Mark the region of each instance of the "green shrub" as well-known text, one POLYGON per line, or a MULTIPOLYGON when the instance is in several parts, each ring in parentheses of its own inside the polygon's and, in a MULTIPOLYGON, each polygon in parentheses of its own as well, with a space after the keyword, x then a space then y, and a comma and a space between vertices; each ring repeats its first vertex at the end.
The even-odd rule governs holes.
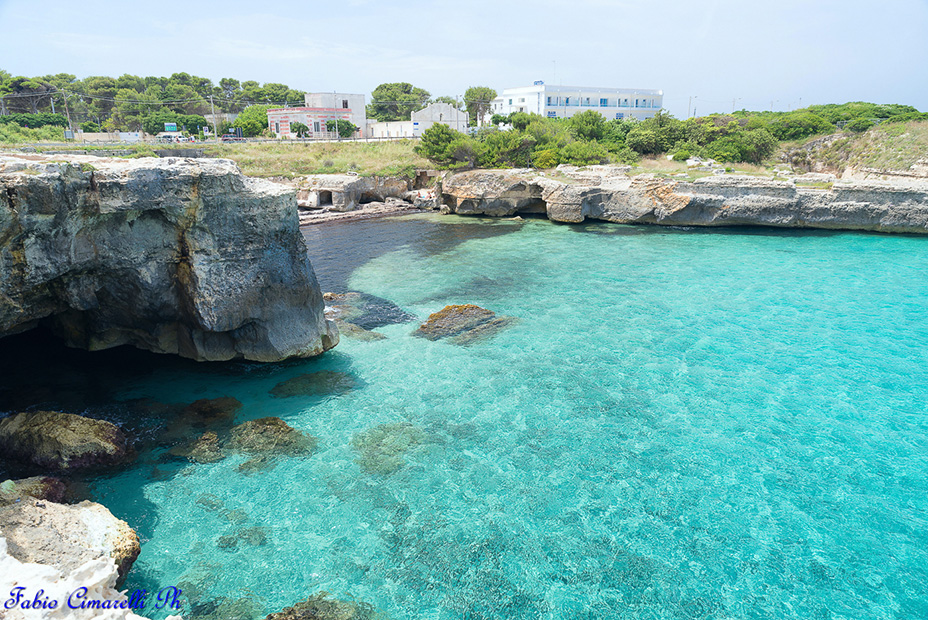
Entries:
POLYGON ((863 133, 875 125, 875 121, 864 118, 858 118, 848 122, 845 126, 846 130, 856 133, 863 133))
POLYGON ((0 124, 15 124, 21 127, 34 129, 47 126, 68 127, 68 122, 65 116, 59 114, 41 113, 37 114, 21 113, 16 113, 0 116, 0 124))
POLYGON ((580 166, 596 164, 604 164, 609 162, 609 154, 607 150, 604 146, 594 142, 574 142, 561 149, 560 156, 561 162, 580 166))
POLYGON ((536 168, 546 169, 556 167, 559 163, 558 153, 557 149, 551 148, 543 148, 534 152, 534 163, 536 168))

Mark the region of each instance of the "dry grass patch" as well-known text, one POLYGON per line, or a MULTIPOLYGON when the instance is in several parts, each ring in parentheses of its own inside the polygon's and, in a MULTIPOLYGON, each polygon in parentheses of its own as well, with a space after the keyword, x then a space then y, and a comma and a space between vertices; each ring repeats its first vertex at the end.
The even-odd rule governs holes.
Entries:
POLYGON ((411 177, 416 168, 433 168, 429 161, 413 153, 414 140, 402 141, 322 143, 240 143, 199 145, 207 155, 234 160, 246 175, 262 177, 341 173, 352 171, 364 176, 377 175, 404 176, 411 177))

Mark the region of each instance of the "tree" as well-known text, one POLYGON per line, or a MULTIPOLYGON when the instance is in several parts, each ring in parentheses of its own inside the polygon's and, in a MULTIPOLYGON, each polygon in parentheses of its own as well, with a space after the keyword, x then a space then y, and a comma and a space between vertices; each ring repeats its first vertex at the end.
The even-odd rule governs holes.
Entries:
POLYGON ((497 97, 497 93, 493 88, 482 86, 476 86, 466 89, 464 96, 465 104, 469 118, 469 123, 473 126, 483 123, 484 117, 490 108, 490 103, 497 97))
POLYGON ((606 135, 606 119, 598 112, 594 110, 587 110, 574 115, 567 120, 570 133, 580 140, 586 140, 599 141, 606 135))
POLYGON ((439 96, 432 98, 429 102, 430 104, 435 103, 445 103, 452 106, 454 108, 459 110, 460 103, 457 99, 447 96, 439 96))
POLYGON ((372 93, 371 104, 367 106, 367 116, 380 121, 386 121, 409 120, 411 113, 422 108, 429 98, 431 93, 423 89, 415 87, 409 83, 401 82, 399 83, 384 83, 375 88, 372 93))
POLYGON ((437 123, 424 131, 419 142, 413 149, 419 155, 434 162, 439 165, 447 165, 451 161, 449 149, 455 139, 464 135, 459 132, 453 130, 445 124, 437 123))
POLYGON ((241 128, 245 137, 252 137, 260 135, 263 130, 268 127, 267 110, 272 106, 266 105, 250 105, 243 110, 235 120, 231 126, 241 128))
POLYGON ((290 133, 295 135, 300 138, 303 138, 308 136, 310 132, 309 126, 299 122, 294 121, 290 123, 290 133))
POLYGON ((351 138, 359 128, 349 121, 340 119, 336 122, 335 120, 326 120, 326 131, 333 133, 337 131, 340 138, 351 138))
POLYGON ((9 111, 37 114, 40 107, 47 105, 50 99, 50 95, 58 90, 52 85, 43 81, 22 76, 15 76, 6 80, 0 92, 5 102, 5 109, 9 111))

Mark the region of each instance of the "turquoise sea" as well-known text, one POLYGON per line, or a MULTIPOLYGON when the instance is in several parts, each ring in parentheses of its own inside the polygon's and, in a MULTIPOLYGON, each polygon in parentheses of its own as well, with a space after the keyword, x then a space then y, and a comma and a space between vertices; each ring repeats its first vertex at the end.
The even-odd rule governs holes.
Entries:
POLYGON ((928 610, 928 239, 908 236, 759 229, 674 229, 595 224, 571 227, 533 219, 520 222, 427 215, 314 227, 305 233, 323 290, 358 291, 394 302, 417 320, 375 328, 388 338, 369 342, 343 338, 336 350, 313 360, 274 365, 189 363, 141 353, 65 354, 47 372, 56 376, 46 399, 82 403, 86 411, 126 422, 143 441, 157 436, 165 420, 131 418, 137 402, 182 403, 230 395, 244 403, 235 422, 273 415, 319 439, 319 449, 309 457, 279 457, 268 470, 241 473, 242 455, 203 465, 169 457, 166 447, 142 442, 134 466, 87 481, 87 493, 140 531, 143 550, 124 587, 150 590, 181 583, 189 602, 184 617, 262 617, 319 591, 370 603, 388 619, 924 619, 928 610), (432 312, 456 303, 474 303, 518 321, 486 341, 463 346, 411 337, 412 330, 432 312), (378 425, 415 429, 416 437, 392 474, 364 470, 351 438, 378 425), (274 399, 268 391, 287 378, 319 371, 348 373, 355 388, 274 399))

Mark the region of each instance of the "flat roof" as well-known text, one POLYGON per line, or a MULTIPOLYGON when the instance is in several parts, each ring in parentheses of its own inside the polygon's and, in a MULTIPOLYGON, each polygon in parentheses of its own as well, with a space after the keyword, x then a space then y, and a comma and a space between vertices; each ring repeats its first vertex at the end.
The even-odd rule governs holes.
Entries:
POLYGON ((642 94, 659 96, 663 96, 663 91, 659 89, 614 88, 608 87, 578 86, 566 86, 558 85, 540 84, 531 86, 517 87, 504 89, 503 93, 519 91, 530 92, 536 92, 549 91, 574 93, 583 92, 603 92, 629 94, 642 94))

